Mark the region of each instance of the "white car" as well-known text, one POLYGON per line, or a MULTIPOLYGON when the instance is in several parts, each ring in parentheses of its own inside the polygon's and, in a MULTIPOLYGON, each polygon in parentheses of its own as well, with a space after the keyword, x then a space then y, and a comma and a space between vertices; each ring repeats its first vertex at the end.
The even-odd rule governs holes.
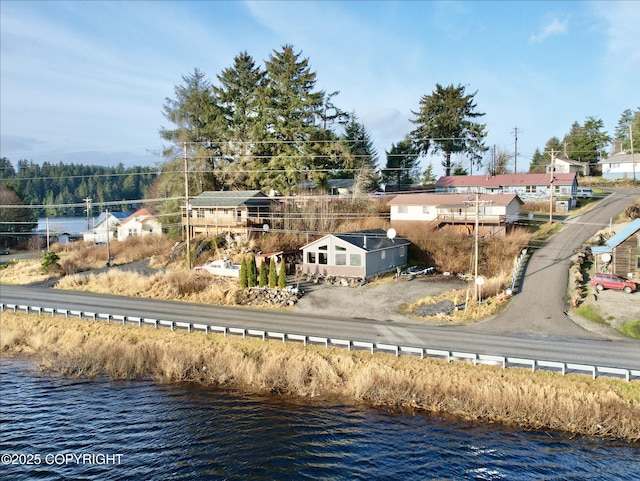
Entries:
POLYGON ((593 190, 590 188, 578 188, 577 191, 577 197, 580 198, 592 198, 593 196, 593 190))

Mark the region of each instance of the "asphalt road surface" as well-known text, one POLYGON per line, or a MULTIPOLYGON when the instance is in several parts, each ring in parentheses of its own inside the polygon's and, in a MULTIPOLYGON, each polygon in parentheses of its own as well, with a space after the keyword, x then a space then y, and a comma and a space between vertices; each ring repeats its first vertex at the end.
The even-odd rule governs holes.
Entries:
POLYGON ((0 285, 0 302, 17 304, 123 315, 271 331, 439 349, 632 369, 640 369, 640 343, 632 340, 611 340, 579 327, 565 314, 569 260, 575 250, 640 195, 640 190, 621 189, 601 201, 597 207, 567 222, 564 228, 535 253, 526 267, 521 292, 516 295, 507 309, 498 316, 476 325, 436 327, 413 323, 350 319, 287 312, 225 307, 113 296, 21 286, 0 285))

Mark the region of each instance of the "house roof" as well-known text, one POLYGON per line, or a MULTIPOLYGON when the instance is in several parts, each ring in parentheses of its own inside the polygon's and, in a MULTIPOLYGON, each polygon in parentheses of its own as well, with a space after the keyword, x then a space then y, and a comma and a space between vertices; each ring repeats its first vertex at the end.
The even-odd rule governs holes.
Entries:
MULTIPOLYGON (((556 157, 554 162, 563 162, 572 165, 580 166, 583 167, 588 166, 588 163, 572 159, 556 157)), ((551 163, 550 163, 546 165, 551 165, 551 163)))
POLYGON ((611 253, 613 249, 637 232, 640 231, 640 218, 634 220, 605 242, 605 245, 599 246, 592 246, 591 250, 593 254, 611 253))
MULTIPOLYGON (((109 215, 110 219, 116 218, 119 222, 125 219, 131 215, 131 212, 109 212, 109 215)), ((102 212, 96 219, 94 226, 100 225, 101 224, 105 222, 106 218, 106 212, 102 212)))
POLYGON ((329 237, 335 237, 367 252, 383 250, 410 244, 408 240, 399 238, 389 239, 387 236, 387 232, 382 229, 374 229, 370 230, 365 230, 346 233, 333 234, 329 234, 304 246, 303 249, 314 244, 319 243, 329 237))
MULTIPOLYGON (((410 205, 421 206, 432 205, 436 206, 445 205, 463 205, 467 203, 475 201, 475 194, 445 194, 423 193, 417 194, 399 194, 386 204, 389 205, 410 205)), ((495 205, 507 206, 516 199, 521 204, 523 203, 516 194, 479 194, 479 200, 484 201, 490 201, 495 205)))
POLYGON ((350 188, 354 186, 355 180, 353 179, 329 179, 327 182, 327 186, 331 188, 350 188))
POLYGON ((618 153, 613 155, 606 159, 600 161, 601 164, 622 163, 631 163, 635 157, 635 162, 640 162, 640 154, 637 153, 633 155, 629 153, 618 153))
MULTIPOLYGON (((506 186, 550 185, 550 174, 503 174, 494 176, 483 175, 443 176, 436 183, 436 187, 473 187, 500 188, 506 186)), ((554 185, 572 185, 575 181, 576 177, 576 173, 553 173, 554 185)))
POLYGON ((129 221, 130 219, 134 219, 137 217, 143 218, 143 220, 151 219, 155 219, 155 216, 149 209, 145 208, 141 208, 136 211, 127 217, 123 222, 129 221))
POLYGON ((192 207, 227 207, 250 206, 269 206, 273 200, 258 190, 248 190, 246 191, 206 191, 195 197, 188 199, 192 207))

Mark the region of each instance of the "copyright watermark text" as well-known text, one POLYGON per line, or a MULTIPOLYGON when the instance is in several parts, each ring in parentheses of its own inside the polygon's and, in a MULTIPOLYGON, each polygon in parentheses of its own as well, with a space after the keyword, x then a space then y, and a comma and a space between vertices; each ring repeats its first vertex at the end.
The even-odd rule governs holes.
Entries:
POLYGON ((0 455, 0 464, 5 465, 120 465, 122 462, 123 454, 87 453, 61 452, 59 453, 50 453, 46 454, 34 453, 4 453, 0 455))

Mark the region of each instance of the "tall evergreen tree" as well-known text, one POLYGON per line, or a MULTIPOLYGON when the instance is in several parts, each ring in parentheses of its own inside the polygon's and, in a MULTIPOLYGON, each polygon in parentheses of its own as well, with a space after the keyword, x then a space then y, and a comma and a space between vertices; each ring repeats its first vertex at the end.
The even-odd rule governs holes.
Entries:
POLYGON ((364 125, 358 121, 357 117, 354 113, 345 127, 344 139, 348 152, 344 157, 343 166, 343 174, 339 177, 348 178, 352 178, 356 180, 356 185, 354 190, 358 192, 370 192, 375 190, 378 186, 378 176, 376 171, 378 160, 378 153, 374 146, 369 133, 364 125))
POLYGON ((262 145, 264 154, 269 158, 263 165, 267 173, 263 178, 262 186, 274 189, 282 193, 291 193, 296 190, 298 182, 308 179, 307 172, 311 163, 309 152, 313 152, 313 146, 308 144, 314 140, 314 135, 318 130, 316 123, 324 104, 324 91, 315 91, 316 73, 311 71, 308 58, 301 58, 301 53, 295 53, 292 45, 286 45, 279 51, 273 51, 265 65, 267 76, 261 99, 263 104, 265 128, 272 143, 262 145))
POLYGON ((382 172, 383 180, 388 183, 395 183, 398 187, 412 184, 419 176, 419 160, 420 154, 418 148, 408 135, 401 141, 392 145, 390 150, 386 152, 387 159, 386 166, 382 172))
POLYGON ((563 138, 563 153, 564 157, 589 163, 596 164, 612 140, 607 133, 603 131, 604 125, 602 120, 592 117, 588 117, 583 125, 577 122, 573 122, 570 132, 563 138))
POLYGON ((621 115, 615 130, 613 153, 624 152, 631 153, 631 137, 633 137, 633 149, 635 153, 640 153, 640 107, 638 107, 634 113, 631 109, 625 110, 621 115), (629 126, 631 126, 632 134, 630 132, 629 126))
POLYGON ((538 148, 536 148, 529 167, 529 173, 544 173, 545 160, 543 155, 538 148))
POLYGON ((445 175, 450 175, 452 167, 452 154, 457 153, 465 154, 470 157, 472 164, 481 165, 482 155, 487 150, 483 142, 487 134, 484 124, 477 123, 473 120, 486 115, 476 111, 476 105, 474 99, 477 92, 466 94, 464 86, 460 85, 456 87, 452 85, 446 87, 436 84, 436 88, 431 95, 425 95, 421 98, 418 111, 413 113, 416 117, 411 120, 417 127, 411 134, 411 138, 416 144, 421 154, 444 152, 445 158, 441 163, 445 170, 445 175))
POLYGON ((261 107, 261 93, 264 88, 265 73, 260 67, 256 65, 254 59, 245 51, 236 56, 232 67, 225 69, 217 76, 220 86, 214 86, 213 91, 216 103, 221 110, 221 115, 216 119, 219 123, 220 143, 223 160, 221 167, 225 169, 224 182, 230 189, 255 188, 259 186, 255 173, 250 172, 253 168, 251 155, 256 143, 264 141, 265 137, 264 118, 261 107))
POLYGON ((260 287, 264 287, 268 284, 266 262, 264 261, 260 264, 259 271, 259 285, 260 287))

